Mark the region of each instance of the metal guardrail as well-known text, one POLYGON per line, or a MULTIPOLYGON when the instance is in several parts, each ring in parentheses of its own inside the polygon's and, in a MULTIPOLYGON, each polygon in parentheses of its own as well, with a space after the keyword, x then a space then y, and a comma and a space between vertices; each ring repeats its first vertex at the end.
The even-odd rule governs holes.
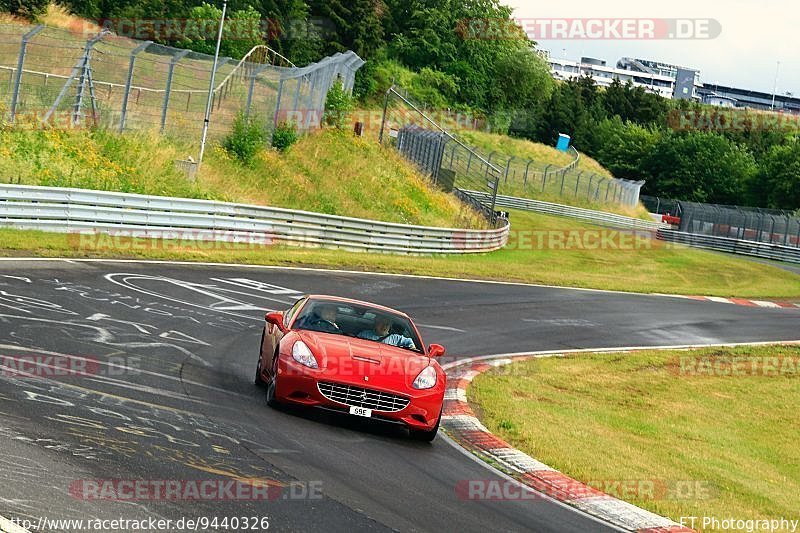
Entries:
MULTIPOLYGON (((500 195, 496 196, 496 207, 517 209, 583 220, 599 225, 612 227, 651 230, 669 227, 661 223, 616 214, 530 199, 500 195)), ((480 197, 487 194, 477 191, 465 191, 470 195, 480 197)))
POLYGON ((493 251, 501 248, 508 242, 509 228, 507 221, 497 229, 475 230, 407 225, 279 208, 222 202, 153 196, 89 190, 2 184, 0 188, 0 226, 58 232, 89 234, 103 233, 127 237, 181 240, 215 241, 283 244, 360 251, 413 254, 455 254, 493 251))
POLYGON ((688 233, 661 228, 655 233, 658 239, 694 247, 781 261, 796 263, 800 263, 800 248, 769 243, 736 239, 725 237, 688 233))

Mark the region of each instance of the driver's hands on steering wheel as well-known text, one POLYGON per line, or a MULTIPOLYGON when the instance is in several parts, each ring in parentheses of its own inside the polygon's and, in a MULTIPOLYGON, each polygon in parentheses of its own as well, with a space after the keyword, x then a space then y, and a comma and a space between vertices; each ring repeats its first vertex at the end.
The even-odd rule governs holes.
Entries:
POLYGON ((325 319, 321 318, 318 318, 314 323, 314 325, 318 325, 323 324, 329 326, 333 329, 337 331, 341 331, 339 326, 335 323, 325 319))

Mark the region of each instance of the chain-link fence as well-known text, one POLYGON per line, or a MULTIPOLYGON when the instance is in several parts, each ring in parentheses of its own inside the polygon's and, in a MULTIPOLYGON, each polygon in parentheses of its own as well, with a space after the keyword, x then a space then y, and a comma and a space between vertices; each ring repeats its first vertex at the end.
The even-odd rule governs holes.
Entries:
MULTIPOLYGON (((66 127, 91 124, 123 131, 127 129, 152 130, 188 139, 200 139, 210 87, 213 56, 114 35, 106 31, 91 35, 50 27, 3 23, 0 27, 0 114, 11 122, 38 124, 42 121, 66 127)), ((259 118, 269 129, 278 122, 292 122, 302 131, 320 126, 327 92, 337 79, 341 79, 346 90, 352 90, 355 73, 364 63, 354 52, 338 54, 300 68, 266 46, 256 46, 241 60, 223 57, 218 62, 213 89, 209 139, 219 139, 230 131, 235 117, 240 112, 259 118)))
MULTIPOLYGON (((574 157, 572 162, 564 166, 510 156, 495 151, 483 157, 501 170, 501 176, 499 192, 504 195, 538 198, 571 203, 583 203, 603 205, 613 204, 634 207, 639 203, 639 193, 644 182, 618 179, 578 169, 579 153, 571 146, 571 153, 574 157)), ((446 154, 446 163, 457 157, 453 154, 446 154)))
POLYGON ((689 233, 732 238, 736 239, 770 243, 800 248, 800 218, 788 212, 777 210, 708 204, 680 201, 681 213, 680 231, 689 233))
MULTIPOLYGON (((387 92, 384 114, 380 132, 381 139, 389 138, 401 151, 447 190, 453 190, 458 194, 467 189, 489 194, 490 198, 498 194, 548 199, 567 203, 634 206, 638 204, 640 190, 644 182, 617 179, 578 169, 580 154, 573 148, 569 151, 573 161, 561 166, 505 155, 497 151, 487 154, 469 145, 434 121, 399 88, 393 87, 387 92)), ((494 204, 482 206, 493 211, 494 204)), ((484 204, 487 195, 483 194, 484 204)))
POLYGON ((432 178, 439 187, 455 194, 462 200, 483 212, 490 221, 496 222, 494 203, 502 171, 433 120, 422 111, 404 94, 393 87, 386 93, 385 110, 379 136, 381 143, 391 143, 402 154, 432 178), (478 191, 481 195, 471 195, 464 191, 478 191), (446 161, 449 153, 450 160, 446 161))
POLYGON ((680 217, 681 213, 681 206, 679 201, 667 198, 645 195, 640 195, 640 200, 650 213, 665 215, 670 215, 680 217))

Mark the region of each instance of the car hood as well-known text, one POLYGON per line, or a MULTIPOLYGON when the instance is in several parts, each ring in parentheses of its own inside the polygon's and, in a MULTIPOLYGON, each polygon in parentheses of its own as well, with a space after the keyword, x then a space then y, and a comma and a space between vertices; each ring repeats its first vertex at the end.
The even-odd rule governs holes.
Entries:
POLYGON ((376 387, 408 388, 420 372, 431 363, 431 358, 422 354, 376 342, 339 335, 304 330, 298 332, 300 337, 309 347, 315 356, 320 367, 330 377, 336 377, 344 381, 361 384, 366 387, 365 381, 376 387))

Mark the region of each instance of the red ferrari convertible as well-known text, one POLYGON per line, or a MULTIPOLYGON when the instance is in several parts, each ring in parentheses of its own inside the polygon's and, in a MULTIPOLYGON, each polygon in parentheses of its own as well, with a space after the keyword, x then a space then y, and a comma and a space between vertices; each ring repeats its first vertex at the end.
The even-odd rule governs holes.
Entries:
POLYGON ((268 313, 261 343, 255 382, 266 387, 267 402, 273 406, 283 403, 290 403, 329 409, 353 415, 403 424, 420 440, 432 441, 437 433, 441 417, 446 381, 445 373, 434 359, 443 355, 446 350, 439 344, 424 345, 417 329, 409 317, 403 313, 370 303, 329 296, 308 296, 301 299, 288 311, 268 313))

